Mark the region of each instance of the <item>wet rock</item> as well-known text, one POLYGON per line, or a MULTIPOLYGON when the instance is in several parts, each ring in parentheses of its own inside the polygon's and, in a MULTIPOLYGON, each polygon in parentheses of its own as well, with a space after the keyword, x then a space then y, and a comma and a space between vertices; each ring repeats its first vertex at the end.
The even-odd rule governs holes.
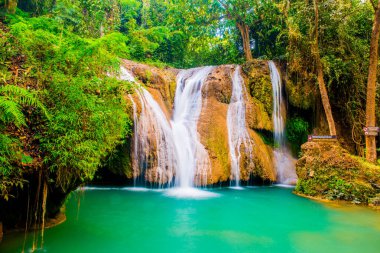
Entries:
MULTIPOLYGON (((229 152, 227 121, 227 113, 232 94, 232 76, 236 65, 222 65, 215 68, 208 76, 202 90, 202 108, 198 123, 198 131, 200 140, 208 152, 211 165, 211 170, 207 176, 207 184, 215 184, 228 181, 231 176, 231 160, 229 152)), ((249 66, 250 71, 243 73, 246 108, 246 125, 253 144, 252 160, 244 151, 243 146, 240 163, 241 180, 246 181, 253 177, 260 178, 264 181, 275 181, 276 177, 273 160, 273 148, 265 144, 255 130, 263 130, 272 131, 273 127, 271 116, 272 98, 271 84, 268 66, 265 61, 256 61, 255 65, 249 66)), ((176 85, 176 76, 180 70, 174 69, 162 69, 142 64, 124 60, 123 64, 148 90, 166 115, 168 121, 171 119, 176 85)), ((157 166, 154 161, 157 155, 154 140, 154 130, 152 130, 151 140, 152 145, 150 159, 151 163, 146 164, 145 180, 152 183, 159 181, 164 184, 169 182, 175 175, 175 171, 168 171, 157 166)), ((141 111, 141 105, 136 94, 131 95, 136 104, 138 115, 141 111)), ((195 175, 195 183, 198 178, 203 178, 204 175, 195 175)))
POLYGON ((219 66, 214 69, 206 81, 205 86, 203 90, 203 97, 207 99, 210 98, 214 98, 218 102, 229 105, 232 93, 232 88, 231 73, 235 66, 229 65, 222 65, 224 66, 219 66))
POLYGON ((249 94, 247 97, 247 111, 246 115, 247 119, 247 124, 251 129, 273 131, 272 116, 273 105, 272 90, 272 86, 270 76, 269 68, 266 61, 255 60, 245 64, 241 66, 244 72, 244 76, 246 88, 249 94))
POLYGON ((376 208, 380 208, 380 194, 378 194, 374 197, 369 199, 369 206, 376 207, 376 208))
MULTIPOLYGON (((231 160, 229 156, 228 134, 227 123, 227 114, 229 102, 232 94, 232 83, 231 78, 236 66, 230 65, 217 67, 210 75, 206 81, 203 94, 204 98, 204 103, 198 125, 198 131, 200 135, 202 144, 206 147, 210 156, 212 167, 211 175, 208 180, 210 184, 227 181, 230 179, 231 171, 231 160)), ((240 160, 240 178, 244 181, 248 181, 253 176, 261 178, 264 180, 275 181, 276 175, 273 164, 273 152, 272 148, 266 145, 258 134, 253 130, 248 130, 253 144, 253 151, 252 158, 244 152, 244 147, 241 148, 242 152, 240 160)), ((246 111, 247 127, 250 127, 248 120, 254 118, 253 125, 261 127, 258 128, 271 128, 272 123, 267 114, 260 109, 260 104, 255 103, 253 98, 245 92, 246 96, 246 111), (263 119, 265 117, 266 122, 265 124, 263 119)))
POLYGON ((162 102, 164 102, 167 109, 171 112, 173 101, 174 103, 174 98, 176 86, 176 76, 180 70, 176 69, 170 68, 161 69, 156 67, 127 60, 123 60, 122 64, 127 70, 131 71, 135 78, 139 80, 143 84, 147 87, 154 89, 159 91, 163 99, 162 102))

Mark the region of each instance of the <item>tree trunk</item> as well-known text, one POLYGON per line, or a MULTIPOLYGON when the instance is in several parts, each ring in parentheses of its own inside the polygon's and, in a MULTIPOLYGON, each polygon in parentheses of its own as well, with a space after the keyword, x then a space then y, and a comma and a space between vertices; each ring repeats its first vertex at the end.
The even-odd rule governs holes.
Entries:
POLYGON ((2 242, 3 234, 3 226, 1 220, 0 222, 0 244, 2 242))
POLYGON ((237 26, 241 34, 243 43, 243 47, 245 55, 246 60, 248 61, 252 61, 253 59, 250 45, 249 26, 242 22, 237 22, 237 26))
POLYGON ((283 12, 282 10, 284 16, 286 19, 287 21, 290 7, 290 0, 284 0, 283 5, 284 5, 283 10, 283 12))
POLYGON ((148 14, 150 7, 150 0, 142 0, 141 18, 141 25, 145 28, 147 28, 151 26, 149 16, 149 12, 148 14))
POLYGON ((313 53, 315 58, 316 65, 317 77, 319 87, 320 95, 321 93, 322 104, 325 112, 329 127, 330 135, 336 136, 336 130, 331 108, 327 91, 326 86, 324 80, 322 62, 321 64, 318 42, 318 22, 319 17, 318 8, 318 0, 314 0, 315 21, 314 34, 314 42, 312 46, 313 53))
POLYGON ((5 3, 6 12, 12 14, 14 14, 16 11, 17 6, 18 2, 18 0, 6 0, 5 3))
MULTIPOLYGON (((379 33, 380 19, 380 0, 378 6, 374 6, 375 8, 375 14, 372 31, 372 35, 370 45, 370 50, 369 69, 367 87, 366 112, 366 126, 371 127, 376 125, 375 107, 376 101, 376 84, 377 76, 378 54, 379 33)), ((370 162, 375 163, 377 159, 376 148, 376 136, 366 136, 366 159, 370 162)))

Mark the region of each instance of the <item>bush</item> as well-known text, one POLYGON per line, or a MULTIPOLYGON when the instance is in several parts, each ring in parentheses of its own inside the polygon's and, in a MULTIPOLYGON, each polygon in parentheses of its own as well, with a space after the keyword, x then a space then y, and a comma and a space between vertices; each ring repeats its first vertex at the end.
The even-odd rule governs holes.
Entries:
POLYGON ((42 170, 51 172, 46 175, 50 181, 66 190, 78 183, 92 178, 98 167, 109 154, 115 151, 116 147, 123 144, 131 130, 131 121, 128 116, 128 110, 124 97, 131 88, 131 84, 122 82, 108 75, 119 72, 120 58, 129 57, 130 51, 126 44, 128 38, 120 33, 110 33, 99 39, 82 38, 68 30, 56 19, 45 16, 34 18, 13 16, 7 29, 0 29, 1 60, 0 65, 3 74, 0 85, 0 195, 8 199, 12 188, 21 187, 27 174, 42 170))
POLYGON ((294 154, 299 154, 301 145, 307 141, 308 135, 309 124, 303 119, 299 117, 295 117, 290 119, 286 121, 285 135, 291 146, 291 149, 294 154))

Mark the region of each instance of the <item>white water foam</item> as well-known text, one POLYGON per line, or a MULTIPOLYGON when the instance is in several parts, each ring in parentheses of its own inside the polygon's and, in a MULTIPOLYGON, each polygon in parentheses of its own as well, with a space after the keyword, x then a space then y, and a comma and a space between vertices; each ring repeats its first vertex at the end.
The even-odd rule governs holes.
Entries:
POLYGON ((176 187, 170 189, 165 192, 165 196, 177 198, 182 199, 206 199, 218 197, 221 195, 213 192, 202 190, 192 187, 176 187))

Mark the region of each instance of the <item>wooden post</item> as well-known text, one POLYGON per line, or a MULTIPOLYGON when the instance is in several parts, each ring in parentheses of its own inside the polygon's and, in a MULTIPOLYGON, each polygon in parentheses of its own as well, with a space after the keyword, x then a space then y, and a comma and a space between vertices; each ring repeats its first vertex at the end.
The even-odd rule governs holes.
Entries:
POLYGON ((3 234, 3 226, 1 221, 0 223, 0 244, 2 242, 3 234))

